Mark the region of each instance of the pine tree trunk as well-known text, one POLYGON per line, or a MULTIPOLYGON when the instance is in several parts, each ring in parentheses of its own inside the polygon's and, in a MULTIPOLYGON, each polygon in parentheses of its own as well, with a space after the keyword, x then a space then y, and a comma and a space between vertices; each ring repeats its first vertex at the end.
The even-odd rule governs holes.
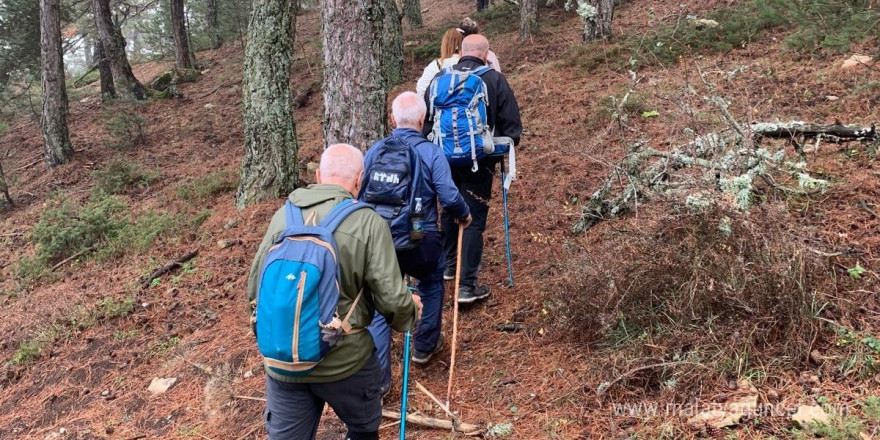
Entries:
POLYGON ((519 36, 521 41, 525 41, 531 38, 532 33, 537 26, 537 0, 520 0, 521 8, 521 15, 520 32, 519 36))
POLYGON ((366 0, 355 2, 344 0, 325 0, 322 9, 323 32, 324 85, 324 138, 325 146, 337 143, 347 143, 364 150, 377 140, 385 136, 387 84, 382 63, 384 48, 382 39, 386 0, 366 0))
POLYGON ((100 78, 100 86, 102 101, 108 101, 117 97, 113 81, 113 76, 110 67, 110 63, 106 58, 103 51, 103 46, 100 40, 96 40, 94 46, 94 54, 93 58, 98 65, 98 69, 100 78))
POLYGON ((9 193, 8 186, 6 180, 5 175, 2 168, 2 164, 0 164, 0 192, 2 192, 6 200, 10 206, 15 206, 14 202, 9 193))
POLYGON ((70 142, 67 123, 68 109, 68 100, 66 91, 60 23, 60 0, 40 0, 41 54, 42 70, 41 81, 43 97, 41 124, 47 166, 51 168, 67 163, 73 154, 73 148, 70 142))
POLYGON ((93 12, 95 16, 96 25, 105 57, 108 61, 113 79, 115 91, 119 97, 141 99, 145 98, 144 89, 133 73, 125 51, 125 40, 119 28, 112 20, 109 0, 93 0, 93 12))
POLYGON ((83 43, 83 49, 85 61, 86 68, 89 69, 94 65, 93 53, 93 49, 90 35, 83 35, 82 39, 83 43))
POLYGON ((290 83, 291 56, 294 48, 294 3, 298 0, 255 0, 251 15, 245 57, 243 88, 243 109, 245 153, 240 172, 240 182, 236 198, 236 206, 240 209, 251 204, 285 195, 292 191, 297 183, 297 154, 298 148, 292 111, 290 83))
POLYGON ((404 14, 410 29, 414 29, 421 28, 423 24, 422 20, 421 11, 420 0, 404 0, 403 3, 404 14))
POLYGON ((584 42, 588 42, 597 40, 610 38, 612 34, 612 22, 613 16, 614 0, 590 0, 590 5, 593 8, 587 16, 583 17, 584 31, 583 37, 584 42))
POLYGON ((381 55, 377 54, 381 60, 386 82, 386 92, 390 92, 393 87, 399 84, 403 81, 403 52, 402 29, 402 16, 398 8, 395 0, 383 0, 384 10, 384 29, 382 30, 383 46, 381 55))
POLYGON ((211 48, 216 50, 223 45, 223 39, 220 30, 218 10, 218 0, 206 0, 206 19, 208 27, 211 48))
POLYGON ((193 57, 190 48, 186 24, 184 4, 183 0, 170 0, 170 10, 172 31, 175 49, 175 64, 178 69, 193 69, 193 57))

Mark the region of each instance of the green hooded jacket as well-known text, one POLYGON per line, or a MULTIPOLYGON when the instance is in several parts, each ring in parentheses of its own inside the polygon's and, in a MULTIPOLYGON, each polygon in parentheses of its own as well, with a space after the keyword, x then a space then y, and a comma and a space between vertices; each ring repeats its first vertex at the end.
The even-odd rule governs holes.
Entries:
MULTIPOLYGON (((350 319, 350 323, 354 329, 364 329, 371 323, 375 310, 384 316, 393 329, 400 331, 411 329, 415 323, 417 311, 410 294, 402 278, 388 225, 373 209, 362 209, 355 212, 343 221, 334 234, 337 247, 342 290, 338 304, 338 314, 343 317, 349 310, 357 294, 363 289, 363 295, 350 319)), ((267 374, 280 381, 303 383, 317 383, 338 381, 350 376, 360 370, 369 358, 375 346, 369 331, 363 331, 345 335, 341 339, 309 375, 294 378, 277 375, 267 369, 267 374)), ((303 211, 303 217, 307 218, 314 210, 318 223, 339 203, 353 195, 339 185, 318 184, 295 190, 288 198, 303 211)), ((247 287, 248 311, 253 314, 258 287, 257 282, 268 251, 275 239, 285 229, 285 214, 283 206, 274 215, 253 261, 247 287)))

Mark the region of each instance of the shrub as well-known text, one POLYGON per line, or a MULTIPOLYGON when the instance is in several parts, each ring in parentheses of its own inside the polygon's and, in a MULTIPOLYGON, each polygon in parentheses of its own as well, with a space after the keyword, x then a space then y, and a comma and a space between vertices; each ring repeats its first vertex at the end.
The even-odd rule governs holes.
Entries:
POLYGON ((64 333, 65 329, 57 325, 53 325, 48 328, 41 331, 33 337, 20 342, 19 347, 8 362, 8 366, 26 366, 31 364, 39 359, 44 349, 54 343, 56 339, 64 333))
MULTIPOLYGON (((836 318, 848 316, 851 303, 826 298, 819 293, 836 289, 823 283, 840 282, 832 263, 805 249, 802 243, 792 239, 785 225, 790 221, 785 214, 767 209, 744 214, 712 206, 707 213, 647 213, 651 226, 641 231, 625 228, 607 232, 600 240, 608 245, 590 256, 575 251, 562 271, 570 274, 556 286, 550 301, 558 325, 573 339, 609 351, 634 351, 621 358, 654 358, 672 361, 691 358, 716 370, 741 376, 756 365, 781 364, 798 367, 807 359, 815 336, 823 328, 819 314, 833 313, 836 318)), ((609 363, 622 357, 610 355, 609 363)), ((655 385, 666 379, 655 377, 655 385)), ((699 383, 692 376, 687 383, 699 383)))
POLYGON ((847 52, 853 43, 872 37, 880 37, 880 11, 876 0, 756 0, 763 19, 776 21, 795 27, 796 31, 784 40, 791 47, 799 50, 808 51, 823 48, 838 52, 847 52))
POLYGON ((118 106, 104 111, 104 117, 107 129, 110 135, 110 139, 106 141, 107 145, 113 148, 120 149, 130 149, 138 146, 142 144, 145 138, 145 119, 128 108, 118 106))
POLYGON ((145 251, 159 239, 176 233, 182 223, 181 217, 165 213, 158 213, 149 211, 140 215, 135 222, 128 222, 121 226, 111 240, 98 253, 98 257, 103 260, 119 257, 128 253, 145 251))
POLYGON ((124 215, 128 207, 123 201, 116 197, 98 193, 91 197, 86 204, 79 206, 67 200, 62 201, 54 206, 50 206, 41 216, 33 231, 33 239, 38 246, 38 256, 45 261, 61 259, 72 255, 87 248, 112 240, 128 221, 124 215))
POLYGON ((751 2, 735 6, 717 9, 703 17, 681 15, 675 21, 655 26, 644 35, 618 35, 612 44, 598 42, 574 47, 569 51, 568 64, 590 71, 601 65, 605 65, 614 70, 632 69, 640 66, 661 63, 673 64, 686 55, 692 53, 724 53, 739 47, 744 47, 759 37, 767 30, 785 24, 783 19, 763 12, 762 5, 751 2), (716 21, 718 26, 698 25, 698 17, 716 21))
POLYGON ((238 176, 234 173, 226 170, 216 172, 197 178, 178 188, 177 192, 178 196, 185 200, 190 202, 201 201, 215 195, 236 189, 238 182, 238 176))
MULTIPOLYGON (((683 21, 660 26, 646 34, 641 46, 637 48, 639 62, 646 64, 652 64, 658 60, 667 63, 675 63, 683 56, 691 52, 702 53, 724 53, 736 48, 744 47, 762 35, 764 31, 783 24, 784 21, 771 15, 763 14, 758 4, 751 2, 732 7, 721 8, 708 14, 705 18, 719 22, 717 27, 697 25, 697 17, 689 16, 683 21)), ((633 40, 629 44, 636 44, 633 40)))
POLYGON ((159 173, 152 170, 147 170, 137 164, 128 161, 120 157, 116 157, 108 162, 104 167, 93 172, 93 176, 96 181, 96 188, 108 194, 118 194, 123 192, 128 189, 136 187, 146 187, 158 178, 159 173))
POLYGON ((413 49, 413 53, 416 58, 424 62, 428 62, 433 60, 440 56, 441 46, 441 40, 439 37, 429 42, 421 45, 413 49))
POLYGON ((473 14, 473 18, 480 26, 480 33, 490 37, 519 28, 520 13, 519 8, 512 4, 506 2, 501 4, 493 6, 480 12, 473 14))
POLYGON ((128 205, 117 197, 97 191, 85 204, 79 205, 69 201, 55 201, 54 205, 45 210, 33 231, 33 240, 38 246, 35 256, 20 259, 16 275, 19 279, 31 283, 43 280, 49 275, 48 268, 50 264, 90 248, 95 248, 93 254, 102 259, 118 257, 131 252, 141 252, 146 250, 157 240, 177 231, 183 223, 183 217, 149 211, 140 215, 134 222, 128 213, 128 205))

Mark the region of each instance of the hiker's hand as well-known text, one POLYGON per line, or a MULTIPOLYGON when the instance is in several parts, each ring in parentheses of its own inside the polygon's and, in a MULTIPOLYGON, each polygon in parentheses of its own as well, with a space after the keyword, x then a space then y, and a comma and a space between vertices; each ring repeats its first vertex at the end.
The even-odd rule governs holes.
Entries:
POLYGON ((465 218, 456 220, 456 221, 461 227, 466 228, 472 223, 472 215, 470 214, 465 218))
POLYGON ((415 305, 416 305, 417 311, 416 321, 420 320, 422 313, 423 306, 421 300, 419 296, 415 294, 412 294, 412 300, 415 305))

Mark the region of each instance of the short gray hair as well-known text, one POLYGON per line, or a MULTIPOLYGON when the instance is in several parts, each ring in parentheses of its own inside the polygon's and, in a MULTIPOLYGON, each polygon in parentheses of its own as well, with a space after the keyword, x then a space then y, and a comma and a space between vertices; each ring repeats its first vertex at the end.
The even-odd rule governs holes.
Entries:
POLYGON ((396 97, 392 104, 392 112, 395 122, 399 126, 414 127, 418 126, 426 114, 427 108, 424 100, 415 93, 410 91, 405 91, 396 97))
POLYGON ((319 167, 322 180, 336 180, 344 182, 353 182, 363 170, 364 166, 364 158, 363 154, 359 149, 347 144, 334 144, 326 148, 322 154, 319 167))

